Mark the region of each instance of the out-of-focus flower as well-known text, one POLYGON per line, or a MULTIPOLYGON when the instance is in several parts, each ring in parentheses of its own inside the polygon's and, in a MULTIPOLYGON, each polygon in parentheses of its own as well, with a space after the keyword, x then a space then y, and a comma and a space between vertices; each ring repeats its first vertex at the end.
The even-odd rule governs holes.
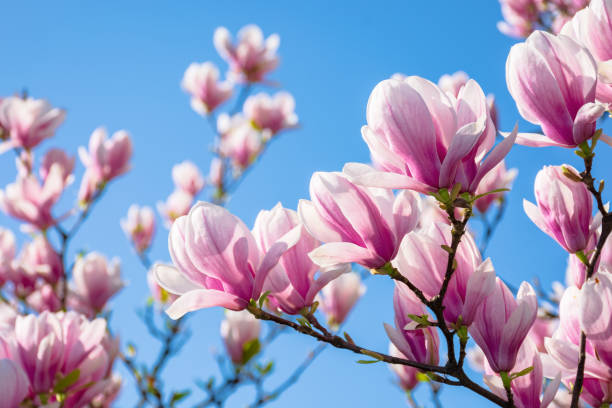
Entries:
POLYGON ((288 92, 280 92, 272 96, 265 93, 260 93, 250 97, 245 101, 243 109, 244 114, 249 121, 257 128, 262 130, 267 129, 273 135, 284 129, 293 127, 297 125, 298 118, 294 111, 295 107, 295 102, 293 97, 288 92))
POLYGON ((497 165, 508 153, 514 142, 516 131, 494 148, 496 130, 491 118, 485 95, 475 80, 469 80, 461 89, 456 99, 425 79, 414 76, 403 80, 391 79, 383 81, 374 88, 368 102, 367 113, 367 126, 362 127, 362 134, 370 150, 373 162, 379 170, 357 163, 348 163, 343 170, 356 183, 374 187, 410 189, 425 193, 436 192, 442 188, 450 189, 458 184, 462 185, 460 191, 474 193, 483 177, 497 165))
POLYGON ((12 261, 15 257, 16 249, 16 242, 14 234, 9 229, 1 228, 0 226, 0 288, 9 277, 11 268, 12 261))
POLYGON ((415 192, 403 191, 395 197, 390 190, 372 189, 353 184, 342 173, 324 172, 315 172, 310 180, 310 196, 312 201, 300 200, 298 210, 301 219, 312 236, 325 243, 311 253, 311 257, 319 266, 331 266, 335 264, 356 262, 368 268, 381 268, 396 256, 402 237, 417 226, 419 214, 419 197, 415 192))
POLYGON ((495 289, 481 305, 469 330, 474 340, 483 351, 492 370, 497 373, 504 371, 509 372, 515 365, 519 350, 537 316, 537 297, 532 287, 526 282, 521 283, 516 300, 511 292, 498 277, 495 289))
MULTIPOLYGON (((398 381, 399 386, 405 391, 410 391, 414 389, 419 383, 418 374, 419 373, 418 369, 409 366, 398 364, 390 364, 389 367, 396 376, 398 381)), ((390 343, 389 348, 389 355, 400 358, 406 359, 407 357, 398 350, 396 346, 392 343, 390 343)))
POLYGON ((218 130, 221 137, 218 148, 218 152, 220 156, 229 158, 236 171, 240 172, 249 166, 257 156, 263 146, 264 137, 262 132, 258 130, 247 120, 241 114, 237 114, 230 118, 227 114, 221 114, 218 119, 218 130))
POLYGON ((188 215, 177 219, 170 230, 169 249, 175 268, 157 264, 155 271, 156 279, 161 286, 171 293, 180 295, 165 312, 172 318, 177 319, 191 311, 214 306, 222 306, 231 310, 241 310, 246 308, 250 300, 259 299, 266 278, 284 253, 293 247, 299 241, 302 231, 302 226, 296 227, 279 239, 265 252, 258 247, 252 233, 241 220, 222 207, 205 202, 198 202, 190 211, 188 215))
POLYGON ((183 90, 191 95, 191 107, 198 113, 202 115, 206 115, 212 112, 221 104, 231 97, 232 93, 232 84, 228 82, 219 82, 219 71, 213 63, 208 62, 190 64, 184 74, 181 84, 183 90))
POLYGON ((594 135, 596 128, 596 120, 606 111, 606 106, 595 102, 597 78, 597 66, 589 51, 567 36, 555 36, 545 32, 536 31, 523 43, 514 45, 509 53, 506 65, 507 86, 517 105, 518 110, 525 120, 542 127, 543 135, 531 133, 520 133, 517 138, 517 143, 529 146, 550 146, 575 147, 594 135))
POLYGON ((44 311, 56 312, 62 309, 61 301, 57 294, 55 289, 50 284, 46 283, 36 288, 26 299, 26 304, 34 310, 40 313, 44 311))
MULTIPOLYGON (((499 189, 510 189, 512 184, 518 173, 518 169, 513 169, 507 170, 505 163, 503 160, 483 177, 475 193, 477 195, 482 194, 499 189)), ((496 201, 502 200, 504 196, 504 192, 497 192, 499 193, 488 194, 476 200, 474 204, 477 210, 484 214, 488 210, 493 202, 496 201)))
MULTIPOLYGON (((106 183, 128 171, 130 167, 130 161, 132 154, 132 143, 129 135, 126 131, 122 130, 115 132, 110 139, 105 128, 100 127, 95 129, 90 138, 88 151, 83 147, 79 147, 79 156, 89 175, 87 182, 92 183, 97 187, 101 184, 106 183)), ((84 183, 86 179, 84 176, 84 183)))
POLYGON ((155 216, 153 210, 149 207, 140 207, 134 204, 129 207, 127 217, 120 221, 121 226, 125 233, 132 241, 137 252, 141 253, 150 247, 155 231, 155 216))
POLYGON ((54 148, 47 151, 43 157, 41 166, 39 170, 40 177, 43 181, 46 180, 50 172, 52 166, 56 164, 59 165, 63 176, 64 184, 67 185, 71 184, 74 178, 72 174, 75 162, 75 157, 70 157, 61 149, 54 148))
POLYGON ((263 81, 266 74, 277 67, 279 59, 276 53, 280 43, 280 37, 276 34, 272 34, 264 41, 263 33, 259 27, 255 25, 247 25, 238 32, 238 44, 233 44, 230 32, 224 27, 217 28, 214 34, 214 45, 221 57, 230 64, 231 73, 239 80, 246 82, 259 82, 263 81))
POLYGON ((568 252, 575 253, 586 249, 593 234, 592 211, 592 196, 583 183, 571 179, 563 173, 568 172, 577 175, 577 170, 567 164, 562 166, 546 166, 538 172, 534 185, 537 206, 527 200, 523 202, 524 209, 529 218, 544 232, 553 238, 568 252))
POLYGON ((238 311, 225 310, 225 320, 222 321, 220 331, 226 350, 234 364, 238 365, 245 364, 245 357, 253 357, 244 354, 246 344, 258 339, 261 326, 260 321, 253 316, 246 310, 238 311))
POLYGON ((215 156, 211 161, 209 173, 208 178, 209 182, 214 186, 221 189, 224 183, 225 166, 223 160, 215 156))
POLYGON ((205 184, 204 178, 195 164, 189 161, 184 161, 173 166, 172 171, 172 178, 174 183, 177 188, 188 193, 193 196, 195 196, 201 191, 205 184))
POLYGON ((63 264, 60 256, 51 245, 44 235, 41 234, 29 243, 25 244, 19 256, 18 262, 19 268, 27 270, 29 275, 39 277, 52 284, 56 284, 63 275, 63 264))
POLYGON ((337 327, 343 323, 357 302, 366 292, 366 286, 362 284, 359 274, 355 272, 349 272, 341 275, 329 283, 321 290, 320 294, 317 298, 320 304, 319 309, 327 318, 328 324, 333 327, 337 327))
POLYGON ((72 288, 73 300, 73 307, 77 310, 89 316, 94 316, 98 313, 103 310, 109 299, 113 296, 125 285, 121 278, 121 274, 120 265, 118 259, 114 259, 109 263, 104 255, 94 252, 92 252, 83 257, 79 257, 76 261, 73 270, 73 278, 74 284, 72 288))
POLYGON ((27 150, 34 148, 45 139, 52 137, 57 128, 63 121, 65 117, 65 111, 57 108, 53 108, 47 101, 40 99, 11 97, 0 100, 0 139, 7 140, 0 145, 0 153, 13 148, 23 148, 27 150))
POLYGON ((51 166, 51 170, 42 184, 33 174, 28 175, 24 177, 18 177, 15 182, 6 186, 5 190, 0 190, 0 208, 6 213, 11 216, 26 222, 39 229, 44 230, 56 223, 51 213, 52 207, 59 199, 64 187, 64 177, 62 169, 58 164, 51 166))
POLYGON ((157 209, 161 216, 166 220, 166 224, 168 227, 178 218, 187 214, 189 211, 193 203, 193 196, 186 192, 181 190, 176 190, 171 194, 169 195, 165 203, 160 201, 157 205, 157 209))

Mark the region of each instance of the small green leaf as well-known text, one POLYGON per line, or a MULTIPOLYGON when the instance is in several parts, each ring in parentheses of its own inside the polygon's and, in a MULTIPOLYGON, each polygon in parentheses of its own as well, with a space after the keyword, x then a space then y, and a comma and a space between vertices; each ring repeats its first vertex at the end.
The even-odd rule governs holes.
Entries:
POLYGON ((589 265, 589 261, 587 257, 583 251, 579 251, 575 253, 576 257, 585 265, 588 267, 589 265))
POLYGON ((454 252, 452 248, 450 246, 443 244, 442 243, 441 247, 443 250, 450 254, 452 254, 454 252))
POLYGON ((462 342, 467 342, 468 338, 468 331, 466 326, 465 326, 462 325, 457 328, 457 334, 462 342))
POLYGON ((271 372, 274 366, 274 362, 273 361, 269 361, 266 365, 262 367, 258 367, 258 370, 259 372, 262 376, 267 374, 271 372))
POLYGON ((252 340, 247 342, 243 346, 243 351, 241 363, 243 365, 249 361, 259 352, 261 348, 261 344, 258 338, 252 340))
POLYGON ((527 368, 515 373, 512 373, 510 376, 511 380, 513 380, 520 377, 528 374, 532 371, 534 370, 534 366, 531 366, 527 368))
POLYGON ((422 372, 417 372, 416 377, 419 382, 429 382, 430 380, 429 376, 426 374, 422 372))
POLYGON ((343 335, 347 342, 353 345, 355 345, 355 343, 353 339, 351 337, 347 332, 344 332, 343 335))
POLYGON ((358 360, 357 363, 360 364, 371 364, 380 362, 380 360, 358 360))
POLYGON ((508 374, 507 372, 502 371, 501 373, 500 371, 500 376, 505 389, 510 389, 512 380, 508 374))
POLYGON ((567 167, 566 166, 562 166, 562 172, 564 176, 575 182, 582 182, 582 178, 577 174, 567 167))
POLYGON ((302 317, 298 318, 297 317, 297 322, 302 326, 308 327, 308 328, 312 329, 312 327, 309 321, 306 319, 302 317))
POLYGON ((462 186, 461 183, 456 183, 453 187, 450 193, 450 200, 453 201, 455 200, 460 192, 462 186))
POLYGON ((258 303, 260 308, 262 308, 263 305, 267 298, 270 293, 270 291, 265 291, 261 296, 259 299, 258 303))
POLYGON ((80 370, 77 368, 72 371, 62 378, 57 381, 53 389, 53 393, 62 393, 66 391, 66 389, 78 381, 80 374, 80 370))
MULTIPOLYGON (((417 329, 419 329, 431 326, 431 322, 428 319, 428 315, 425 314, 420 316, 419 315, 411 314, 406 315, 412 320, 418 324, 416 328, 417 329)), ((414 330, 414 328, 408 328, 404 327, 405 330, 414 330)))
POLYGON ((171 397, 170 403, 173 404, 180 401, 189 395, 190 395, 190 391, 188 390, 184 390, 186 391, 174 392, 171 397))

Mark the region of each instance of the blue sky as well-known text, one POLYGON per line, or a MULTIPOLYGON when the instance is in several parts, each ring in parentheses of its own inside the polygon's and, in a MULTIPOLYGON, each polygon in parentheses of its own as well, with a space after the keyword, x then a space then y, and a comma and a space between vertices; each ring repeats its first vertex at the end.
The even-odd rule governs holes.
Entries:
MULTIPOLYGON (((360 136, 368 95, 376 83, 397 72, 421 76, 436 81, 442 74, 463 70, 478 81, 486 92, 496 94, 503 129, 510 129, 520 118, 505 86, 505 58, 513 42, 495 29, 501 13, 497 1, 461 2, 369 1, 333 2, 318 0, 291 3, 279 0, 260 2, 242 0, 229 2, 196 1, 12 2, 3 6, 0 76, 0 95, 8 95, 26 88, 32 96, 46 98, 53 104, 67 109, 67 118, 54 139, 44 144, 42 151, 57 144, 75 154, 78 145, 85 145, 93 129, 103 124, 110 132, 123 128, 131 132, 135 148, 132 171, 114 183, 74 241, 72 251, 92 249, 121 258, 124 277, 131 284, 113 300, 113 326, 124 342, 148 339, 145 329, 134 312, 148 297, 144 271, 129 246, 118 224, 131 203, 154 205, 172 192, 171 165, 189 158, 207 172, 212 135, 205 121, 190 109, 188 97, 178 87, 184 71, 190 62, 211 60, 223 66, 211 43, 215 27, 225 25, 234 33, 248 22, 260 25, 266 35, 275 32, 281 36, 281 66, 271 77, 294 95, 302 127, 277 139, 229 203, 229 208, 251 226, 258 211, 279 202, 294 209, 299 198, 307 197, 309 176, 316 170, 339 170, 346 161, 369 161, 368 151, 360 136)), ((537 275, 545 282, 563 279, 567 257, 561 248, 533 225, 522 212, 522 198, 533 199, 533 178, 542 165, 568 163, 581 166, 573 152, 557 148, 534 149, 516 146, 509 156, 508 165, 519 169, 505 219, 495 235, 488 253, 501 276, 516 285, 537 275)), ((314 406, 402 406, 404 396, 392 383, 392 376, 384 364, 358 366, 356 356, 343 351, 326 350, 297 384, 271 406, 309 407, 314 406)), ((206 379, 216 371, 210 349, 222 347, 217 333, 222 310, 213 309, 199 312, 189 321, 194 336, 165 371, 168 386, 185 387, 197 378, 206 379)), ((358 343, 380 350, 388 349, 382 321, 392 322, 391 282, 368 278, 368 292, 352 315, 346 329, 358 343)), ((281 382, 315 344, 311 339, 284 333, 269 353, 278 363, 271 385, 281 382)), ((463 390, 446 389, 442 392, 442 401, 452 407, 461 400, 483 408, 489 403, 463 390)), ((151 258, 168 261, 167 232, 160 223, 151 258)), ((15 177, 13 156, 0 157, 0 184, 5 185, 15 177)), ((128 379, 117 406, 131 406, 136 399, 128 379)), ((243 390, 227 406, 243 406, 252 397, 252 390, 243 390)), ((612 165, 596 159, 595 175, 611 174, 612 165)), ((144 359, 155 351, 153 340, 147 340, 139 352, 144 359)), ((14 226, 14 222, 0 214, 0 224, 14 226)), ((419 395, 421 402, 427 403, 427 393, 419 395)), ((531 127, 520 120, 521 130, 531 127)), ((84 170, 78 165, 77 181, 84 170)), ((608 155, 607 146, 598 148, 608 155)))

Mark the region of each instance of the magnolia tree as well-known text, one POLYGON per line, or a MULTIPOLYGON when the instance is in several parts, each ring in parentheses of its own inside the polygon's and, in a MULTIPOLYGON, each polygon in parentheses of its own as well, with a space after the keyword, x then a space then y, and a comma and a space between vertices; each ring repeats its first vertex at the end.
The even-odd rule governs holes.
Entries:
POLYGON ((347 163, 341 172, 314 172, 310 181, 310 196, 289 210, 280 204, 260 212, 251 230, 224 206, 272 141, 299 125, 290 93, 254 93, 255 88, 273 85, 268 76, 278 66, 278 35, 265 36, 256 25, 242 27, 235 40, 225 27, 215 30, 213 45, 229 66, 226 80, 212 62, 193 63, 186 69, 181 86, 190 97, 193 110, 209 121, 216 137, 206 178, 196 164, 185 161, 171 168, 175 191, 156 207, 167 230, 171 262, 151 262, 149 251, 157 229, 154 209, 133 204, 121 224, 145 270, 152 297, 140 314, 152 337, 160 341, 159 354, 151 361, 143 361, 133 340, 123 348, 108 324, 112 312, 106 304, 124 286, 118 261, 94 251, 68 256, 73 237, 114 180, 130 169, 132 146, 128 133, 121 130, 110 136, 102 127, 93 131, 87 148, 78 149, 85 170, 73 208, 63 208, 60 199, 74 179, 75 157, 56 147, 37 157, 39 143, 52 137, 64 119, 64 111, 28 95, 5 97, 0 102, 1 152, 15 154, 17 179, 0 191, 0 209, 24 224, 20 231, 28 236, 17 256, 16 231, 0 228, 0 407, 108 407, 119 393, 123 380, 113 373, 114 364, 125 364, 137 389, 138 406, 172 407, 181 405, 195 386, 171 391, 164 384, 164 368, 190 336, 188 317, 202 308, 221 307, 227 309, 219 331, 226 350, 216 356, 220 373, 198 384, 198 407, 223 406, 228 397, 245 385, 256 387, 252 407, 264 406, 289 388, 326 346, 363 355, 359 363, 388 363, 412 406, 411 391, 427 383, 436 403, 443 386, 461 387, 500 407, 610 407, 612 396, 612 220, 604 193, 604 178, 591 172, 595 160, 605 154, 612 141, 597 125, 612 109, 612 0, 573 1, 504 0, 502 32, 525 39, 510 50, 506 66, 507 85, 522 117, 539 129, 532 133, 499 130, 494 99, 463 72, 443 76, 437 84, 421 77, 398 74, 377 84, 370 95, 362 136, 371 153, 372 164, 347 163), (494 261, 482 255, 504 212, 505 197, 518 170, 505 168, 504 158, 515 144, 560 147, 584 160, 581 169, 565 164, 545 166, 534 181, 535 202, 524 200, 525 215, 569 253, 565 287, 557 282, 549 292, 524 282, 516 289, 495 274, 494 261), (384 350, 372 350, 342 330, 343 324, 365 290, 364 279, 393 279, 394 325, 383 325, 391 344, 384 350), (319 343, 278 387, 270 388, 266 382, 275 367, 261 356, 283 330, 315 338, 319 343), (475 240, 470 223, 476 217, 485 223, 484 233, 475 240), (470 377, 467 362, 483 375, 470 377))

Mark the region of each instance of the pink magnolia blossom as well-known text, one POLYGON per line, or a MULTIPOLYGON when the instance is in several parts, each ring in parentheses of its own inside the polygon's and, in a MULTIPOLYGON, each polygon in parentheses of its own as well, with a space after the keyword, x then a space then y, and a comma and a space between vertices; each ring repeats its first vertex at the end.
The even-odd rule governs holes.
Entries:
MULTIPOLYGON (((599 351, 591 340, 591 336, 598 337, 598 333, 597 323, 605 321, 605 317, 594 317, 594 313, 606 313, 603 309, 604 305, 596 305, 602 301, 598 294, 608 291, 609 281, 609 276, 605 276, 601 287, 597 287, 601 284, 595 280, 590 281, 593 285, 587 290, 585 285, 581 291, 575 285, 567 288, 560 302, 559 309, 560 320, 559 327, 553 336, 545 339, 545 345, 548 356, 545 367, 549 372, 548 377, 557 372, 561 372, 563 384, 570 388, 575 382, 576 371, 579 359, 579 353, 582 329, 588 332, 585 350, 586 354, 583 387, 580 398, 592 406, 599 406, 603 404, 612 402, 612 371, 609 365, 600 359, 599 351), (587 311, 587 307, 596 307, 587 311)), ((608 348, 604 346, 601 350, 605 356, 608 348)), ((604 345, 608 342, 602 342, 598 346, 604 345)))
POLYGON ((272 135, 273 135, 284 129, 297 126, 298 118, 294 111, 295 107, 295 102, 293 97, 288 92, 279 92, 273 96, 263 93, 251 96, 244 103, 243 111, 246 118, 254 124, 256 128, 269 130, 272 135))
POLYGON ((466 85, 470 78, 464 71, 458 71, 452 74, 445 74, 440 77, 438 81, 438 87, 443 91, 457 98, 462 87, 466 85))
POLYGON ((29 150, 35 147, 45 139, 52 137, 58 127, 63 121, 65 117, 65 111, 57 108, 53 108, 47 101, 40 99, 11 97, 0 100, 0 139, 9 139, 0 145, 0 153, 13 148, 22 148, 29 150))
MULTIPOLYGON (((389 367, 396 376, 399 385, 402 389, 406 391, 410 391, 414 389, 419 383, 418 374, 419 370, 413 367, 397 364, 390 364, 389 367)), ((397 348, 393 343, 390 343, 389 348, 389 355, 400 358, 407 359, 407 357, 400 351, 397 348)))
POLYGON ((574 174, 578 174, 577 170, 567 164, 562 166, 546 166, 538 172, 534 185, 537 206, 527 200, 523 201, 524 210, 530 219, 544 232, 553 238, 568 252, 575 253, 586 249, 593 234, 592 211, 592 196, 583 183, 571 179, 563 174, 563 167, 574 174))
MULTIPOLYGON (((349 265, 342 265, 322 271, 315 277, 319 269, 307 255, 321 244, 307 232, 303 232, 297 243, 280 257, 278 263, 271 271, 264 285, 264 291, 270 291, 269 301, 272 306, 288 314, 298 314, 303 309, 312 305, 316 295, 323 287, 349 269, 349 265)), ((271 211, 262 210, 258 215, 253 228, 253 234, 260 249, 266 253, 283 236, 295 228, 301 228, 301 223, 295 211, 283 208, 279 202, 271 211)))
POLYGON ((92 405, 97 408, 111 408, 112 404, 116 399, 120 393, 123 382, 122 378, 118 375, 113 375, 110 379, 110 381, 106 380, 105 382, 106 386, 104 390, 95 397, 94 397, 92 401, 92 405))
MULTIPOLYGON (((517 408, 545 408, 549 406, 554 399, 560 385, 561 379, 561 375, 557 374, 552 382, 547 385, 543 392, 544 374, 543 365, 536 345, 527 338, 520 347, 515 364, 511 371, 513 373, 518 373, 531 367, 533 369, 527 374, 513 379, 511 383, 511 388, 514 399, 514 403, 517 408)), ((485 362, 485 370, 487 374, 484 378, 485 382, 493 392, 503 399, 507 400, 507 395, 500 376, 496 373, 485 362)))
POLYGON ((407 287, 401 283, 396 283, 394 293, 393 299, 395 315, 395 328, 385 323, 384 326, 387 334, 392 343, 407 359, 421 363, 434 365, 438 364, 439 358, 439 338, 436 328, 432 326, 413 329, 409 328, 417 324, 407 315, 411 314, 419 316, 427 315, 425 307, 407 287))
POLYGON ((335 264, 355 262, 369 268, 380 268, 393 259, 397 253, 401 239, 405 234, 415 228, 419 217, 419 198, 415 192, 404 191, 396 196, 389 190, 371 189, 353 184, 342 173, 324 172, 315 172, 310 180, 310 194, 312 201, 300 200, 298 208, 300 218, 312 236, 325 243, 310 254, 311 258, 320 266, 331 266, 335 264))
POLYGON ((52 284, 57 283, 64 273, 62 259, 49 242, 44 235, 40 234, 30 242, 24 245, 19 256, 18 264, 21 269, 26 269, 29 275, 39 277, 52 284))
POLYGON ((62 307, 61 301, 53 286, 47 283, 44 283, 35 289, 26 299, 28 306, 39 313, 44 311, 55 312, 60 311, 62 307))
POLYGON ((129 207, 127 217, 120 221, 121 226, 125 233, 132 241, 136 250, 140 253, 148 249, 151 244, 155 231, 155 216, 153 210, 149 207, 146 206, 142 207, 134 204, 129 207))
POLYGON ((171 194, 170 194, 165 203, 160 201, 157 205, 157 209, 160 214, 166 221, 166 225, 169 226, 178 218, 187 214, 189 211, 193 203, 193 196, 186 192, 181 190, 176 190, 171 194))
POLYGON ((100 127, 95 129, 90 138, 88 151, 83 147, 79 147, 79 155, 82 162, 90 174, 90 179, 87 181, 96 185, 108 182, 128 171, 130 167, 130 161, 132 154, 132 143, 129 135, 126 131, 122 130, 115 132, 110 139, 105 128, 100 127))
POLYGON ((15 257, 16 249, 16 242, 15 237, 11 230, 0 227, 0 288, 9 277, 11 270, 11 265, 15 257))
POLYGON ((606 267, 598 273, 596 278, 587 280, 581 290, 580 303, 580 321, 582 329, 593 346, 600 361, 604 362, 607 366, 612 368, 612 274, 612 270, 606 267))
POLYGON ((228 354, 235 365, 240 365, 244 363, 244 349, 246 344, 258 338, 260 334, 261 325, 260 321, 253 316, 246 310, 237 311, 225 310, 225 318, 222 322, 220 328, 221 336, 228 354))
MULTIPOLYGON (((510 189, 512 184, 518 173, 518 169, 507 169, 504 160, 494 167, 491 171, 484 176, 475 193, 477 195, 482 194, 499 189, 510 189)), ((477 210, 482 213, 486 212, 494 201, 502 200, 504 196, 504 192, 499 192, 497 193, 489 194, 476 200, 474 204, 477 210)))
POLYGON ((40 176, 43 181, 46 180, 50 173, 51 167, 56 164, 60 167, 65 185, 71 184, 74 178, 72 174, 75 162, 75 157, 70 157, 61 149, 54 148, 47 151, 43 158, 39 172, 40 176))
POLYGON ((280 44, 280 37, 276 34, 272 34, 265 41, 261 29, 255 25, 247 25, 238 32, 238 44, 233 44, 230 32, 224 27, 217 28, 214 34, 214 45, 221 57, 230 64, 231 73, 239 80, 247 82, 259 82, 263 81, 266 74, 277 67, 279 60, 276 52, 280 44))
POLYGON ((6 186, 5 190, 0 190, 0 208, 6 213, 11 216, 26 222, 43 231, 56 223, 51 212, 53 206, 59 199, 64 187, 64 178, 62 169, 57 163, 51 167, 50 172, 42 184, 33 174, 23 177, 18 177, 15 182, 6 186))
POLYGON ((558 319, 549 316, 539 310, 538 315, 534 323, 529 332, 528 337, 530 339, 540 352, 545 352, 545 338, 551 337, 555 331, 559 323, 558 319))
POLYGON ((610 40, 612 37, 612 0, 592 0, 588 7, 579 12, 572 18, 570 22, 563 27, 561 33, 572 38, 586 47, 598 63, 600 80, 597 84, 596 95, 596 99, 604 103, 612 103, 612 82, 607 78, 605 64, 612 59, 612 48, 610 40))
POLYGON ((159 265, 155 269, 156 278, 161 287, 174 294, 180 295, 165 312, 172 318, 176 320, 186 313, 207 307, 220 306, 233 310, 241 310, 246 308, 250 300, 259 299, 266 278, 284 253, 294 246, 299 241, 302 231, 302 226, 296 227, 279 239, 265 252, 258 247, 252 233, 241 220, 222 207, 205 202, 199 202, 190 211, 188 215, 177 219, 170 230, 169 241, 169 249, 175 268, 159 265))
POLYGON ((0 361, 0 394, 2 397, 0 400, 0 408, 14 408, 19 407, 21 403, 29 393, 30 383, 25 373, 18 363, 6 358, 2 358, 0 361))
POLYGON ((202 63, 191 63, 185 72, 181 84, 183 90, 191 95, 191 106, 193 110, 202 115, 207 115, 214 111, 216 108, 230 98, 233 92, 231 82, 219 82, 219 71, 213 63, 208 62, 202 63))
POLYGON ((506 35, 517 38, 527 37, 533 30, 535 23, 538 19, 539 9, 537 0, 500 0, 502 13, 504 21, 499 22, 497 26, 500 32, 506 35))
POLYGON ((570 38, 563 35, 557 36, 541 31, 536 31, 528 37, 525 42, 513 46, 508 56, 506 67, 507 86, 517 105, 519 112, 527 121, 541 126, 544 134, 520 133, 517 139, 517 143, 529 146, 551 146, 574 147, 591 138, 596 131, 596 122, 606 109, 605 105, 595 103, 595 98, 597 79, 597 66, 589 51, 570 38))
POLYGON ((320 305, 319 310, 327 317, 328 325, 337 327, 343 323, 357 302, 366 293, 366 286, 362 284, 359 274, 355 272, 349 272, 341 275, 337 278, 333 280, 322 289, 318 297, 320 305))
POLYGON ((469 332, 476 343, 483 351, 492 370, 497 373, 504 371, 509 372, 515 365, 519 350, 537 316, 537 297, 532 287, 524 281, 520 286, 516 300, 504 283, 497 277, 496 287, 481 305, 475 316, 473 324, 469 327, 469 332))
MULTIPOLYGON (((469 326, 472 322, 479 306, 494 289, 495 285, 495 272, 489 259, 482 263, 479 250, 470 234, 466 232, 460 243, 455 257, 457 265, 449 284, 444 300, 444 314, 447 321, 469 326)), ((439 294, 446 273, 448 254, 440 245, 451 246, 451 227, 446 224, 431 224, 420 230, 410 232, 403 239, 397 256, 392 263, 402 275, 411 281, 427 297, 431 299, 439 294), (425 275, 422 271, 429 271, 425 275)))
POLYGON ((218 188, 222 187, 224 183, 225 165, 222 159, 215 157, 211 161, 209 173, 208 177, 209 183, 218 188))
MULTIPOLYGON (((157 302, 162 305, 174 302, 178 297, 178 296, 168 292, 159 285, 155 277, 155 270, 157 267, 158 263, 156 263, 148 270, 147 275, 147 283, 153 299, 157 302)), ((172 267, 169 265, 163 265, 163 267, 172 267)))
POLYGON ((89 316, 94 316, 98 313, 103 310, 108 300, 118 292, 125 284, 121 279, 121 274, 120 265, 118 259, 114 259, 109 263, 105 256, 95 252, 92 252, 83 257, 79 257, 76 261, 73 270, 73 288, 72 286, 73 301, 75 309, 89 316))
POLYGON ((205 184, 205 180, 201 173, 195 164, 189 161, 184 161, 173 166, 172 171, 172 178, 174 183, 177 188, 186 192, 195 197, 201 191, 205 184))
POLYGON ((370 150, 373 162, 380 171, 362 164, 352 163, 346 164, 344 170, 355 183, 376 187, 410 189, 425 193, 453 187, 460 182, 462 192, 475 192, 482 178, 504 158, 514 143, 515 132, 494 148, 496 130, 491 118, 485 95, 476 81, 470 80, 461 89, 457 98, 444 92, 434 84, 422 78, 414 76, 403 80, 391 79, 383 81, 374 88, 368 102, 367 119, 368 125, 362 128, 362 134, 370 150))
POLYGON ((227 114, 221 114, 218 119, 218 128, 221 138, 218 148, 218 153, 223 157, 230 159, 234 167, 238 172, 243 170, 250 165, 262 149, 264 137, 261 131, 258 130, 248 121, 241 114, 237 114, 230 118, 227 114))

